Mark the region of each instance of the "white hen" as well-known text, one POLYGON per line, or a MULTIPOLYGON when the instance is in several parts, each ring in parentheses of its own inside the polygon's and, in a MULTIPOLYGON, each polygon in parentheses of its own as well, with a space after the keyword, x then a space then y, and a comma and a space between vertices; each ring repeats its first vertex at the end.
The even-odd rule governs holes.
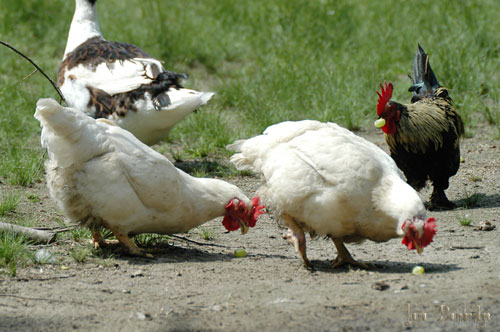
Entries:
POLYGON ((426 222, 426 211, 422 202, 418 195, 404 180, 393 160, 377 146, 341 127, 334 123, 322 123, 317 121, 305 120, 297 122, 284 122, 268 127, 263 134, 247 140, 238 141, 227 148, 240 152, 231 157, 231 162, 239 169, 249 169, 263 175, 264 183, 259 193, 265 204, 274 209, 283 219, 285 224, 293 233, 292 238, 296 240, 305 265, 310 264, 306 254, 304 231, 319 235, 327 235, 334 241, 338 254, 333 266, 339 266, 345 263, 364 266, 353 259, 345 247, 343 242, 357 242, 367 239, 379 242, 398 237, 404 237, 403 243, 410 249, 416 249, 420 252, 431 241, 435 231, 435 219, 429 218, 426 222))
POLYGON ((103 246, 104 242, 100 235, 99 228, 105 227, 112 231, 119 241, 128 248, 131 254, 144 254, 129 238, 129 235, 144 233, 172 234, 186 231, 219 216, 224 216, 223 225, 229 230, 235 230, 241 227, 243 233, 255 225, 256 220, 261 211, 258 197, 250 201, 238 187, 218 179, 195 178, 178 169, 166 158, 138 140, 130 133, 104 119, 96 120, 73 108, 64 108, 52 99, 39 99, 35 114, 42 126, 41 144, 47 148, 49 159, 46 165, 48 187, 52 196, 69 219, 86 225, 91 229, 95 244, 103 246))
POLYGON ((161 62, 134 45, 123 43, 106 41, 102 36, 97 19, 96 0, 76 0, 76 6, 68 37, 64 57, 58 72, 58 84, 69 106, 85 112, 95 118, 106 118, 131 132, 146 144, 154 144, 168 135, 172 127, 193 111, 207 103, 214 94, 210 92, 199 92, 181 87, 179 81, 188 76, 167 71, 161 62))

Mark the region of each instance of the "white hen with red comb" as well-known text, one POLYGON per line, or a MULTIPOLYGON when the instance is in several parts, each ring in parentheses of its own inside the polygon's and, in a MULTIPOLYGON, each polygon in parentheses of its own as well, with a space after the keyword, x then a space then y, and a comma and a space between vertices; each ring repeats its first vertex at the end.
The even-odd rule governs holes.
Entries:
POLYGON ((426 210, 419 196, 404 180, 401 173, 392 159, 378 147, 334 123, 323 123, 316 121, 306 120, 297 122, 283 122, 267 128, 262 135, 236 142, 227 148, 240 152, 231 157, 231 161, 238 169, 250 169, 262 175, 264 183, 259 193, 264 202, 279 214, 292 233, 289 237, 296 241, 305 264, 310 265, 306 253, 304 231, 319 235, 330 236, 337 248, 338 256, 334 263, 335 267, 346 263, 362 265, 352 259, 343 242, 357 242, 367 239, 379 242, 398 237, 404 237, 404 242, 409 249, 416 249, 420 252, 431 241, 435 231, 435 219, 426 220, 426 210))
POLYGON ((235 230, 241 227, 243 233, 254 226, 261 209, 258 198, 251 200, 237 187, 222 180, 205 178, 195 178, 176 168, 168 159, 141 142, 129 132, 103 119, 94 120, 76 109, 63 107, 52 99, 39 99, 35 115, 42 125, 42 145, 47 148, 49 157, 46 165, 47 183, 51 194, 70 221, 82 223, 90 228, 96 245, 106 244, 100 236, 99 228, 104 227, 112 231, 119 241, 126 246, 131 254, 145 254, 131 241, 128 236, 143 233, 153 233, 170 234, 184 232, 219 216, 224 216, 223 225, 229 230, 235 230))

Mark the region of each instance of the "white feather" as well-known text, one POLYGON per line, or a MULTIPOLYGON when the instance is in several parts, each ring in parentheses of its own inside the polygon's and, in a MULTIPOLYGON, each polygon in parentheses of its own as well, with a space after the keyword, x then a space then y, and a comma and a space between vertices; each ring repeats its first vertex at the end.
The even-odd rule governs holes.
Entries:
POLYGON ((102 90, 111 95, 127 92, 138 88, 142 85, 152 83, 154 78, 151 66, 153 65, 164 70, 161 62, 155 59, 134 58, 129 60, 119 61, 115 61, 111 63, 101 63, 94 68, 81 64, 65 72, 65 80, 72 80, 68 77, 75 77, 82 85, 89 86, 102 90))
POLYGON ((75 0, 75 11, 70 28, 66 48, 65 48, 63 60, 68 54, 81 44, 90 38, 97 37, 103 38, 102 36, 98 22, 95 7, 92 7, 88 1, 84 0, 75 0))
POLYGON ((424 206, 418 195, 404 180, 401 173, 392 159, 377 146, 333 123, 323 123, 316 121, 306 120, 295 122, 284 122, 269 127, 260 135, 244 141, 238 141, 227 147, 240 153, 231 156, 231 161, 238 169, 251 169, 263 176, 264 185, 261 190, 266 203, 275 208, 279 214, 285 213, 293 217, 307 229, 312 230, 319 235, 330 235, 336 238, 366 238, 376 241, 383 241, 402 235, 401 226, 406 219, 416 216, 424 218, 426 214, 424 206))
POLYGON ((250 210, 251 203, 247 196, 237 187, 222 180, 192 177, 177 168, 163 156, 138 140, 129 132, 115 125, 109 125, 107 120, 95 120, 72 108, 64 108, 52 99, 39 99, 35 115, 42 125, 42 143, 48 149, 49 158, 47 165, 47 182, 52 196, 69 219, 74 222, 90 219, 101 221, 104 225, 119 229, 122 234, 136 234, 146 232, 163 233, 168 234, 186 231, 214 218, 224 215, 226 204, 235 197, 245 202, 250 210))
MULTIPOLYGON (((63 71, 64 80, 60 88, 68 105, 84 112, 93 117, 97 116, 96 111, 91 105, 91 97, 88 88, 99 89, 112 96, 133 91, 144 85, 152 84, 159 72, 165 71, 161 61, 151 58, 137 58, 103 62, 96 65, 80 64, 63 71)), ((200 92, 188 89, 176 89, 172 88, 166 93, 170 101, 168 105, 158 110, 154 105, 151 94, 147 92, 143 98, 137 99, 133 108, 120 115, 114 113, 108 116, 109 120, 130 131, 142 141, 148 144, 154 144, 168 135, 172 127, 192 112, 207 103, 215 93, 209 92, 200 92)), ((98 37, 104 41, 99 28, 96 6, 85 0, 76 0, 75 13, 71 25, 64 57, 90 38, 98 37)))

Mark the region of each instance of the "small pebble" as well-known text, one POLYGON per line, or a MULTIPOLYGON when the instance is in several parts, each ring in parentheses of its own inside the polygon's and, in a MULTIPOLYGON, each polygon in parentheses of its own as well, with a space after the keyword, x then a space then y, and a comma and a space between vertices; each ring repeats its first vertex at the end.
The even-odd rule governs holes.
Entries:
POLYGON ((139 312, 135 312, 137 313, 135 314, 137 319, 145 321, 143 320, 150 320, 152 319, 150 314, 146 313, 139 312))
POLYGON ((143 277, 144 275, 142 271, 143 270, 138 270, 136 271, 131 274, 131 278, 139 277, 143 277))
POLYGON ((47 250, 45 249, 40 249, 35 252, 35 261, 40 264, 55 263, 56 261, 55 257, 47 250))
POLYGON ((482 221, 478 227, 476 227, 476 230, 483 231, 491 231, 495 229, 496 227, 497 226, 493 225, 488 221, 482 221))
POLYGON ((372 286, 372 288, 381 291, 383 291, 391 287, 386 283, 384 282, 375 282, 372 286))

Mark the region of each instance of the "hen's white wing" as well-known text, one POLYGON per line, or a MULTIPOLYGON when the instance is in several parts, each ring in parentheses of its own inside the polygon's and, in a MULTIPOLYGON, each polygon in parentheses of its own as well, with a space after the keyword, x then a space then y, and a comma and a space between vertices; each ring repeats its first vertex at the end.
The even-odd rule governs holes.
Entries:
POLYGON ((346 180, 353 181, 349 177, 356 176, 362 181, 375 181, 388 170, 399 172, 397 167, 393 160, 384 152, 374 144, 333 123, 325 123, 311 130, 306 130, 300 135, 290 140, 288 144, 295 154, 311 167, 327 181, 331 183, 338 183, 339 176, 346 180))
POLYGON ((120 168, 122 172, 135 192, 140 201, 147 207, 159 211, 168 211, 174 206, 178 205, 178 195, 182 193, 182 186, 186 185, 181 174, 170 161, 162 155, 136 139, 133 135, 116 126, 109 126, 106 128, 110 149, 115 154, 114 158, 115 162, 113 166, 120 168))

